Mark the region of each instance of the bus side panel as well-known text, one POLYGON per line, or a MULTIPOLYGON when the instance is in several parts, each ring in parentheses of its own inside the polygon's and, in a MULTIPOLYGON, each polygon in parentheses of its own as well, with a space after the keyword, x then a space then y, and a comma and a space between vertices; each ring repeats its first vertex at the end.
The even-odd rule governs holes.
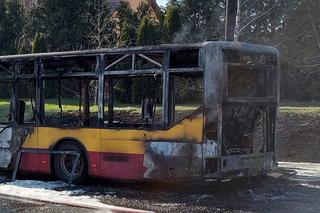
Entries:
POLYGON ((21 170, 31 172, 36 172, 40 173, 49 174, 51 173, 50 160, 50 155, 48 154, 39 154, 23 153, 21 158, 21 162, 20 166, 21 170))
MULTIPOLYGON (((24 171, 34 172, 50 174, 51 173, 50 160, 50 155, 46 154, 39 154, 23 153, 21 159, 20 169, 24 171)), ((27 136, 22 146, 22 148, 27 149, 39 149, 38 138, 38 128, 35 127, 31 133, 27 136)))
POLYGON ((105 178, 128 179, 142 179, 145 171, 143 164, 145 150, 145 146, 143 141, 144 137, 144 130, 119 130, 101 129, 101 152, 95 154, 99 155, 101 164, 101 171, 100 176, 105 178))
MULTIPOLYGON (((202 167, 200 162, 190 164, 189 161, 198 150, 196 147, 201 147, 203 127, 203 113, 195 113, 194 115, 190 116, 169 129, 165 130, 123 130, 101 129, 101 151, 100 155, 101 165, 101 177, 105 177, 123 179, 162 178, 167 178, 172 177, 173 173, 166 170, 174 168, 178 171, 184 171, 188 170, 188 172, 178 172, 176 177, 186 177, 192 173, 191 171, 196 170, 196 177, 200 172, 202 167), (155 159, 162 159, 163 152, 157 154, 151 155, 150 150, 150 144, 161 147, 166 144, 169 147, 175 147, 179 146, 181 152, 170 153, 173 155, 169 157, 164 157, 162 161, 155 161, 155 159), (170 162, 176 165, 166 169, 162 169, 170 164, 170 162), (157 171, 157 175, 148 175, 152 169, 152 171, 157 171), (145 151, 147 147, 149 151, 145 151), (152 160, 148 159, 152 156, 152 160), (157 164, 157 168, 153 167, 157 164), (192 150, 192 153, 188 152, 192 150)), ((203 158, 196 156, 197 160, 203 158)))
POLYGON ((144 165, 147 169, 144 175, 145 178, 156 179, 188 178, 196 178, 202 176, 202 144, 193 143, 171 142, 162 142, 150 142, 146 143, 146 152, 144 160, 144 165))
MULTIPOLYGON (((23 148, 31 149, 46 150, 52 149, 55 144, 62 139, 73 139, 79 141, 84 146, 88 153, 89 167, 89 175, 105 178, 130 179, 141 179, 145 170, 143 166, 144 152, 144 143, 137 141, 130 141, 125 139, 133 138, 136 139, 136 136, 122 131, 115 131, 121 134, 114 134, 114 130, 107 130, 107 134, 109 138, 117 139, 119 140, 100 140, 100 129, 78 129, 70 130, 54 128, 40 127, 33 134, 29 136, 23 146, 23 148), (101 141, 103 145, 101 148, 101 141), (40 141, 38 145, 38 140, 40 141)), ((20 170, 39 173, 51 173, 51 169, 50 154, 37 154, 23 153, 20 170)), ((134 134, 139 134, 143 137, 143 131, 130 131, 134 134)))
POLYGON ((163 130, 145 131, 145 141, 160 141, 169 142, 167 141, 177 142, 202 143, 203 139, 203 121, 204 123, 203 113, 199 113, 189 117, 183 120, 168 130, 163 130))
MULTIPOLYGON (((182 142, 186 144, 197 144, 201 146, 202 139, 203 119, 203 114, 201 113, 185 119, 168 130, 135 130, 113 129, 65 129, 42 127, 38 127, 36 132, 33 133, 29 140, 27 140, 23 147, 26 148, 49 150, 53 148, 56 143, 62 139, 68 140, 71 139, 79 141, 84 146, 88 153, 89 167, 89 175, 105 178, 128 179, 141 179, 145 177, 147 169, 144 163, 146 155, 146 142, 158 141, 157 143, 167 142, 166 143, 182 142)), ((22 168, 29 171, 43 173, 50 173, 51 164, 50 159, 50 155, 38 154, 29 154, 25 153, 23 156, 22 168)), ((163 174, 157 177, 168 177, 163 174)), ((175 156, 180 159, 181 156, 175 156)))
MULTIPOLYGON (((100 158, 91 157, 90 153, 100 151, 100 129, 64 129, 44 127, 38 127, 36 131, 32 135, 28 136, 27 141, 23 144, 23 148, 32 149, 47 150, 51 150, 58 141, 62 140, 75 140, 80 142, 88 152, 89 158, 89 174, 95 176, 99 176, 100 172, 100 158)), ((51 169, 50 154, 36 154, 24 153, 22 156, 21 169, 27 171, 43 173, 50 173, 51 169)))
POLYGON ((110 153, 90 153, 90 158, 95 157, 99 157, 101 161, 101 171, 99 176, 103 178, 126 179, 131 179, 135 180, 142 179, 144 173, 146 169, 143 167, 143 163, 144 155, 142 154, 132 154, 110 153))

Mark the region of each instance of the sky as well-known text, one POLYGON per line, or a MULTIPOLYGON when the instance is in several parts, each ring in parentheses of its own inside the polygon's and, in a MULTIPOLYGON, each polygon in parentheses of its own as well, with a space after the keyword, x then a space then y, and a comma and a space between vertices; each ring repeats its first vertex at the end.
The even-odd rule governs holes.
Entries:
POLYGON ((161 6, 165 6, 168 1, 169 0, 157 0, 157 3, 161 6))

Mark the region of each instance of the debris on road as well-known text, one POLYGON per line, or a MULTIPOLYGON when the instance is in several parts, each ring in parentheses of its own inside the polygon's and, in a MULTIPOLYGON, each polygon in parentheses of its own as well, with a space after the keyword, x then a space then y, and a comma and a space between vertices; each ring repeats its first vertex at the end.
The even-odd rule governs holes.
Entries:
POLYGON ((68 187, 68 185, 62 182, 51 181, 47 182, 38 180, 18 180, 13 183, 0 183, 0 194, 12 195, 35 199, 40 199, 49 202, 60 203, 60 205, 73 205, 100 208, 116 206, 122 206, 135 209, 143 209, 148 211, 161 212, 223 212, 240 213, 249 212, 272 213, 276 212, 291 213, 305 212, 310 213, 316 213, 320 212, 320 185, 319 178, 320 164, 280 162, 279 165, 280 169, 271 173, 269 176, 263 179, 254 179, 249 182, 242 179, 235 180, 218 183, 210 182, 193 181, 182 183, 165 183, 159 182, 153 183, 133 182, 117 182, 109 181, 107 185, 104 180, 89 182, 85 185, 68 187))

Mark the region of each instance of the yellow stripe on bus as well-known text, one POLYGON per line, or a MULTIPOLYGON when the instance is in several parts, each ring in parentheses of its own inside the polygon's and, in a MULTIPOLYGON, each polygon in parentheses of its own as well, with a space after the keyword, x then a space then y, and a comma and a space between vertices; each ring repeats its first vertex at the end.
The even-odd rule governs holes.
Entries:
POLYGON ((142 141, 124 141, 118 140, 120 141, 114 140, 102 140, 101 143, 101 151, 104 152, 116 153, 125 154, 144 154, 145 152, 145 143, 142 141))
POLYGON ((172 141, 202 143, 203 116, 199 116, 192 119, 186 119, 168 130, 135 130, 113 129, 92 129, 88 128, 74 129, 66 129, 47 127, 41 127, 35 128, 35 131, 31 135, 27 136, 25 143, 23 145, 24 148, 50 149, 54 145, 60 140, 66 138, 71 138, 80 141, 86 148, 90 152, 105 152, 116 153, 139 154, 144 154, 145 150, 144 141, 172 141))

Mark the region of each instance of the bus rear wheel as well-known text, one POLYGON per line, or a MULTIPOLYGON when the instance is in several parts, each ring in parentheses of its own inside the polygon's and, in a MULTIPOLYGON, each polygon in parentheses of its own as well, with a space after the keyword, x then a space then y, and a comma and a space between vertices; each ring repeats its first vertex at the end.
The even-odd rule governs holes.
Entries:
MULTIPOLYGON (((70 141, 66 141, 59 145, 56 150, 59 151, 76 151, 80 152, 80 157, 78 163, 73 179, 73 183, 78 184, 85 180, 88 174, 88 162, 85 151, 82 147, 75 142, 70 141)), ((55 173, 58 177, 60 179, 66 182, 68 182, 71 175, 72 168, 73 166, 73 162, 76 156, 65 154, 58 154, 54 156, 53 163, 55 173)))

